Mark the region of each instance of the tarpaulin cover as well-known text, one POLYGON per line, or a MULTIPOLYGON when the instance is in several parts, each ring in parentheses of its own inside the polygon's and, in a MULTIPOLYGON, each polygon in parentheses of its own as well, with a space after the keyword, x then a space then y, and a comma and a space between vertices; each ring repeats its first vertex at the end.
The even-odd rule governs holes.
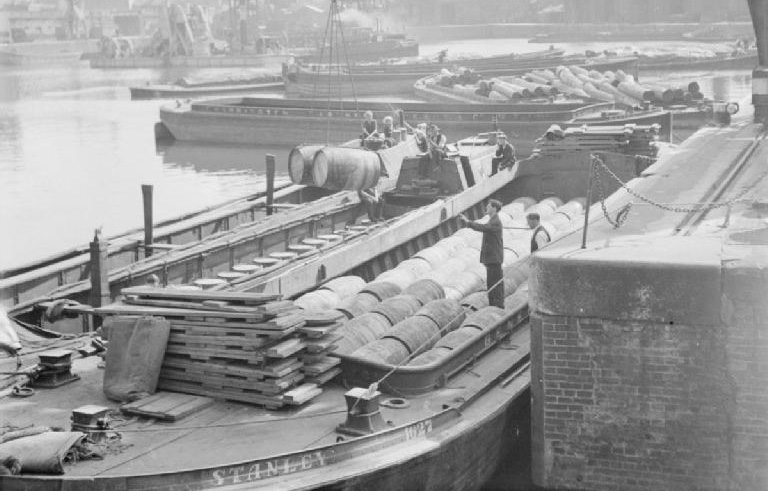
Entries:
POLYGON ((10 456, 17 458, 21 463, 23 473, 64 474, 63 459, 73 446, 79 442, 85 435, 80 432, 49 432, 26 437, 0 444, 0 460, 10 456))
POLYGON ((13 352, 19 350, 22 346, 19 340, 19 338, 6 313, 1 306, 0 309, 0 349, 13 352))
POLYGON ((109 334, 109 340, 103 386, 104 392, 108 398, 121 402, 132 401, 155 392, 170 330, 170 322, 161 317, 116 316, 105 319, 104 328, 109 334))

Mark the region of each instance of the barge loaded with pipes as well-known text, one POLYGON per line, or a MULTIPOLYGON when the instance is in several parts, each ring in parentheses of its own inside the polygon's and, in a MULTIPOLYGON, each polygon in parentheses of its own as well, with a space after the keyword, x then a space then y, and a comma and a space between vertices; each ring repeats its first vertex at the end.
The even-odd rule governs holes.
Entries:
MULTIPOLYGON (((81 316, 103 318, 99 345, 107 347, 105 371, 97 368, 97 359, 61 349, 39 353, 21 349, 16 374, 24 404, 0 398, 6 424, 0 449, 10 475, 0 475, 2 490, 94 489, 156 490, 174 488, 195 489, 477 489, 490 476, 527 417, 530 385, 526 282, 530 236, 523 226, 526 212, 537 211, 553 238, 577 230, 583 221, 584 194, 596 151, 607 168, 625 181, 637 176, 656 157, 656 127, 635 127, 628 134, 624 126, 572 129, 546 136, 536 155, 490 175, 493 142, 476 137, 447 146, 444 154, 412 154, 392 164, 365 150, 321 147, 297 149, 291 174, 340 191, 296 210, 296 220, 283 219, 272 235, 233 230, 195 245, 197 253, 185 255, 173 250, 135 263, 137 274, 111 284, 103 293, 118 300, 102 306, 62 303, 45 327, 57 328, 81 316), (459 213, 484 222, 483 207, 492 196, 504 203, 500 215, 504 230, 504 308, 488 306, 484 272, 479 260, 481 233, 458 226, 459 213), (383 221, 367 220, 356 191, 372 186, 386 169, 383 221), (161 286, 141 286, 155 272, 162 272, 161 286), (210 289, 187 289, 196 280, 210 289), (58 425, 73 431, 46 431, 58 425), (249 271, 236 265, 257 266, 249 271)), ((49 347, 91 341, 91 337, 57 340, 50 331, 18 324, 22 342, 49 347)), ((607 180, 603 193, 617 188, 607 180)), ((45 303, 32 312, 51 311, 45 303)))

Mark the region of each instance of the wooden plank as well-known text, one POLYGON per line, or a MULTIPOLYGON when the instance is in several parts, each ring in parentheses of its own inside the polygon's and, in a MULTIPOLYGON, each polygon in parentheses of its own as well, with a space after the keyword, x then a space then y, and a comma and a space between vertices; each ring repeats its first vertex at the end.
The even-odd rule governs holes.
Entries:
POLYGON ((215 318, 252 320, 259 321, 264 319, 264 315, 262 312, 244 313, 235 313, 219 311, 201 311, 186 309, 156 307, 136 305, 130 305, 122 303, 114 303, 107 306, 94 309, 94 312, 98 315, 131 315, 146 316, 150 315, 167 317, 171 317, 203 319, 209 316, 215 318))
POLYGON ((196 310, 211 311, 222 311, 240 313, 258 314, 263 316, 263 313, 252 307, 237 307, 219 308, 207 303, 202 303, 152 299, 148 299, 130 295, 132 296, 124 296, 123 303, 131 305, 138 305, 154 307, 196 310))
POLYGON ((195 384, 168 380, 160 378, 158 385, 167 390, 172 390, 186 393, 202 395, 241 402, 245 402, 262 406, 272 409, 277 409, 285 405, 281 396, 267 396, 242 390, 234 389, 225 390, 221 389, 213 389, 205 388, 195 384))
POLYGON ((122 405, 120 408, 123 413, 131 415, 144 416, 169 421, 176 421, 205 408, 214 403, 213 399, 206 397, 185 395, 176 393, 158 392, 158 393, 138 401, 122 405))
POLYGON ((325 337, 316 339, 307 339, 304 341, 306 348, 307 352, 312 353, 316 353, 326 351, 343 337, 340 335, 333 335, 325 337))
POLYGON ((247 292, 217 291, 195 290, 178 290, 170 288, 166 289, 139 286, 124 288, 120 291, 124 295, 137 295, 149 298, 180 299, 191 300, 222 300, 230 302, 237 302, 247 304, 263 304, 281 299, 282 295, 247 292))
POLYGON ((252 391, 268 395, 277 395, 289 389, 305 378, 305 375, 298 371, 292 373, 284 377, 277 379, 266 379, 259 381, 240 377, 236 378, 225 375, 206 373, 185 369, 164 368, 161 372, 160 377, 170 380, 195 383, 205 388, 220 389, 240 389, 252 391))
POLYGON ((300 327, 299 331, 305 334, 310 338, 320 338, 327 335, 342 326, 341 322, 328 325, 324 326, 309 326, 305 325, 300 327))
POLYGON ((305 346, 302 340, 296 338, 292 338, 277 344, 271 347, 267 348, 265 352, 266 356, 274 358, 285 358, 298 352, 304 349, 305 346))
POLYGON ((305 374, 312 375, 318 375, 334 367, 340 363, 340 359, 333 357, 327 357, 326 359, 310 364, 305 364, 301 369, 305 374))
POLYGON ((265 329, 261 329, 250 323, 242 323, 210 324, 203 322, 201 323, 175 320, 171 322, 171 329, 185 329, 187 333, 194 334, 211 333, 217 335, 227 335, 227 333, 266 336, 275 339, 281 339, 297 331, 298 325, 283 330, 265 329))
POLYGON ((293 405, 299 405, 303 404, 322 393, 322 390, 316 384, 303 384, 297 388, 285 393, 283 396, 283 401, 288 404, 293 405))
POLYGON ((343 371, 339 366, 315 376, 308 377, 306 380, 309 383, 313 383, 319 386, 323 385, 331 380, 343 371))

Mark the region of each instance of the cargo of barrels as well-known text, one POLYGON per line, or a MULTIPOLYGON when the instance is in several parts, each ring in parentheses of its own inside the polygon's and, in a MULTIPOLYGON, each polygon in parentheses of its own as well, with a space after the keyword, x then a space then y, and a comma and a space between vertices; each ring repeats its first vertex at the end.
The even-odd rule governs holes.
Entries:
POLYGON ((379 155, 375 152, 356 148, 332 147, 327 147, 317 151, 312 163, 313 184, 318 187, 334 190, 362 190, 370 188, 379 181, 381 170, 381 163, 379 155))
POLYGON ((325 145, 307 145, 297 147, 291 150, 288 161, 289 173, 291 179, 295 184, 310 185, 314 185, 313 172, 313 160, 317 151, 325 147, 325 145))
POLYGON ((389 338, 385 338, 366 345, 353 352, 352 356, 371 362, 394 365, 399 364, 406 360, 410 356, 407 348, 400 340, 389 338))
POLYGON ((391 338, 396 339, 403 343, 407 348, 410 356, 416 356, 431 348, 440 338, 440 329, 428 318, 421 316, 412 316, 402 321, 396 325, 385 335, 383 339, 391 338))

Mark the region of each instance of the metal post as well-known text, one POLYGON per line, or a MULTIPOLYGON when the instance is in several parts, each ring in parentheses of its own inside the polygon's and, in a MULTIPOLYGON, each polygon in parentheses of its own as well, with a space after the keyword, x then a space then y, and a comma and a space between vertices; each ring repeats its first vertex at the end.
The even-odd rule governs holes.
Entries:
POLYGON ((596 170, 593 164, 592 160, 592 156, 590 155, 588 182, 586 197, 584 220, 582 240, 581 248, 584 249, 586 248, 587 233, 589 220, 589 213, 592 202, 592 192, 591 187, 593 170, 596 170))
POLYGON ((94 233, 94 237, 90 245, 90 267, 91 295, 90 302, 93 307, 100 307, 109 303, 111 299, 107 266, 108 250, 108 242, 102 240, 100 229, 96 229, 94 233))
POLYGON ((142 184, 143 205, 144 223, 144 234, 145 256, 146 257, 152 256, 153 232, 153 185, 146 184, 142 184))
POLYGON ((267 186, 266 195, 266 211, 267 215, 271 215, 273 211, 274 180, 275 176, 275 156, 271 154, 267 154, 266 157, 267 186))

